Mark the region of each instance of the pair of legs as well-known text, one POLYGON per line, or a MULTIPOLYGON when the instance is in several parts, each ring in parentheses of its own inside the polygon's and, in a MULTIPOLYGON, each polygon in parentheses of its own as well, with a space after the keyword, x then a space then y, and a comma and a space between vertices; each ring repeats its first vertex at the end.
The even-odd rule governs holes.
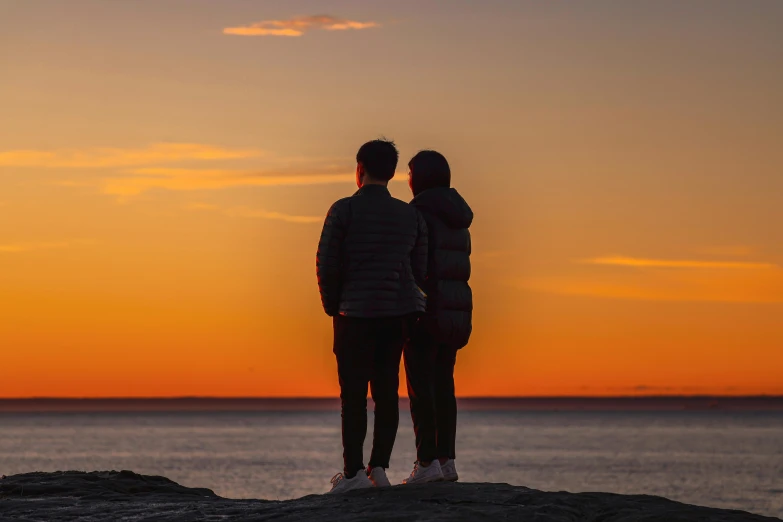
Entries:
POLYGON ((424 331, 416 329, 404 349, 404 356, 411 413, 416 437, 417 457, 419 462, 426 463, 439 459, 442 463, 449 459, 455 459, 455 449, 457 414, 457 407, 455 394, 454 373, 457 351, 447 345, 437 343, 424 331))
POLYGON ((366 319, 337 316, 334 320, 334 351, 337 360, 339 381, 341 389, 342 433, 345 478, 351 478, 364 469, 363 446, 367 429, 367 390, 369 384, 375 408, 373 447, 368 467, 388 468, 397 432, 399 420, 398 390, 399 382, 399 368, 409 319, 405 317, 366 319))

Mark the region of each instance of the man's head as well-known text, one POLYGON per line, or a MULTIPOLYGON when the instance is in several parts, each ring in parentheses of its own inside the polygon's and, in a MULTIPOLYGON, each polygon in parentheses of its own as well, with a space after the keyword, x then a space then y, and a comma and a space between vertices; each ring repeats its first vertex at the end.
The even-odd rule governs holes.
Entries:
POLYGON ((399 154, 393 141, 382 139, 378 139, 366 143, 360 147, 356 157, 357 164, 356 175, 356 182, 359 187, 369 184, 374 184, 387 185, 389 181, 393 178, 397 165, 399 154))
POLYGON ((445 157, 441 154, 432 150, 422 150, 413 157, 408 164, 410 170, 409 175, 409 184, 414 196, 428 189, 438 187, 450 187, 451 179, 450 167, 445 157))

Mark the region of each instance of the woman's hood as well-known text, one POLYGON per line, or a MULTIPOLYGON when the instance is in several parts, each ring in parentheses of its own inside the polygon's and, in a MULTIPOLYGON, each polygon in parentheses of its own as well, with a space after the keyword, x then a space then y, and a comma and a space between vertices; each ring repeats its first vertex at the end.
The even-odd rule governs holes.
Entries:
POLYGON ((421 209, 425 209, 439 217, 445 224, 451 228, 469 228, 473 220, 473 211, 463 197, 454 188, 436 187, 424 191, 420 193, 412 200, 411 204, 421 209))

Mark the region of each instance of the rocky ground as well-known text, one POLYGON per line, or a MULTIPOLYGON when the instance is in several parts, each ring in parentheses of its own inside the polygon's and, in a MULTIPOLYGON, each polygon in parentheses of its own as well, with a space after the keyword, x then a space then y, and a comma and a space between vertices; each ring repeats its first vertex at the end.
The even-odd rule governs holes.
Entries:
POLYGON ((742 512, 692 506, 653 496, 634 496, 598 493, 543 492, 505 484, 471 483, 445 483, 417 486, 399 486, 387 489, 359 491, 337 496, 313 495, 291 501, 232 500, 219 497, 209 489, 186 488, 165 478, 139 475, 128 471, 116 472, 69 472, 21 474, 0 479, 0 521, 13 520, 36 521, 70 520, 177 521, 247 520, 314 521, 338 520, 347 522, 363 520, 408 521, 459 521, 506 520, 545 522, 577 521, 602 522, 644 521, 677 522, 703 521, 726 522, 780 520, 742 512))

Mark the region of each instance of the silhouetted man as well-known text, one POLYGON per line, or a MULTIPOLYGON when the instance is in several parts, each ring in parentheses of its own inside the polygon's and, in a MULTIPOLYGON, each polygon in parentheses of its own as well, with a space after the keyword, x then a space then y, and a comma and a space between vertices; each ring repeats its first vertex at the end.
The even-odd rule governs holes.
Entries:
POLYGON ((427 234, 425 220, 414 207, 392 197, 387 187, 396 170, 399 153, 392 141, 376 140, 364 144, 357 153, 356 183, 360 189, 352 196, 338 201, 328 211, 318 248, 317 272, 322 304, 327 315, 333 317, 334 345, 341 391, 344 471, 332 478, 332 494, 366 487, 390 485, 386 475, 399 423, 398 394, 400 360, 411 317, 425 311, 426 297, 421 290, 427 267, 427 234), (373 448, 368 467, 364 471, 363 446, 367 429, 367 410, 366 403, 368 382, 375 405, 373 448))

